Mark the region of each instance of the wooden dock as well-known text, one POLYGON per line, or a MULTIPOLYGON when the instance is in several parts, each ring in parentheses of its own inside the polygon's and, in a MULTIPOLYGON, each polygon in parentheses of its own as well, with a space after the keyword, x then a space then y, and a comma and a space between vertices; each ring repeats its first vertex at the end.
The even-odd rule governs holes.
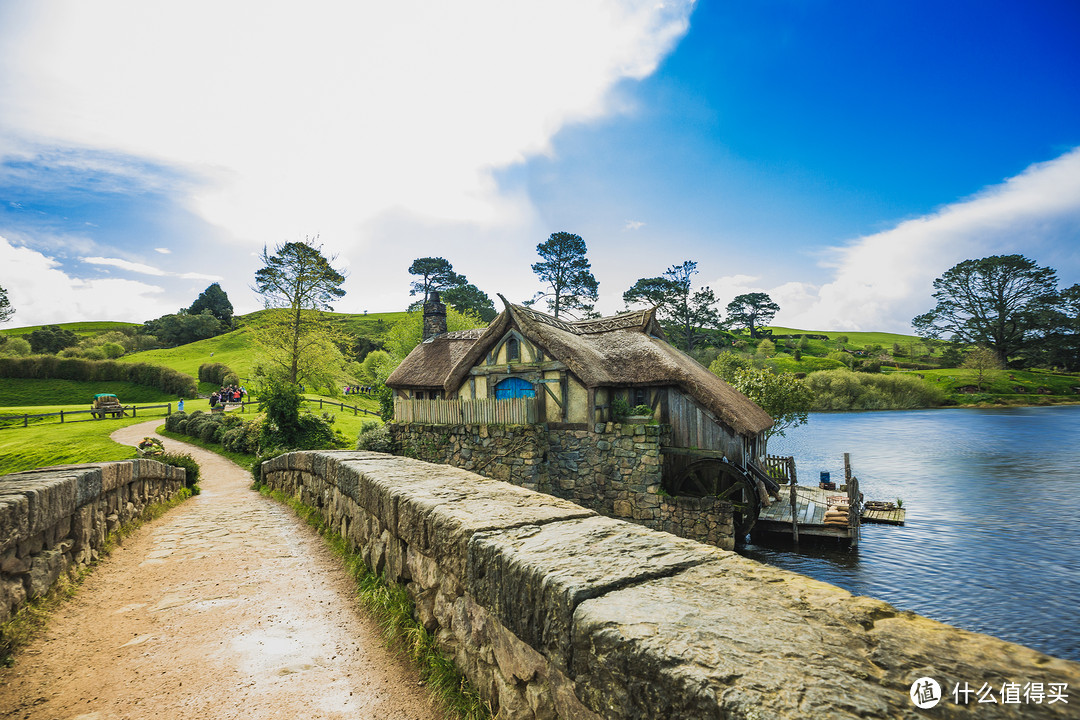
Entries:
MULTIPOLYGON (((796 521, 798 536, 828 537, 857 542, 858 534, 858 520, 846 527, 826 525, 824 521, 824 515, 830 504, 848 503, 845 492, 837 490, 826 490, 811 486, 801 486, 795 485, 796 500, 794 516, 796 521)), ((792 486, 781 486, 780 500, 774 500, 769 508, 762 508, 753 529, 753 533, 781 534, 793 537, 793 519, 792 504, 788 498, 792 486)))
POLYGON ((901 508, 889 510, 878 510, 864 509, 862 515, 862 522, 871 523, 887 524, 901 526, 905 525, 906 514, 906 510, 901 508))

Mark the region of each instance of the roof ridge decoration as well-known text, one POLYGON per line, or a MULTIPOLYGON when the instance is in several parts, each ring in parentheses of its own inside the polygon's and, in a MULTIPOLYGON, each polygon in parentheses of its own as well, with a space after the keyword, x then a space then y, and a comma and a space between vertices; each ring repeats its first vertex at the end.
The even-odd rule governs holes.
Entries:
POLYGON ((612 316, 568 322, 560 320, 554 317, 527 307, 506 302, 505 298, 500 295, 506 305, 512 307, 514 311, 537 323, 544 324, 575 335, 581 335, 601 333, 621 329, 642 329, 646 327, 651 316, 651 309, 627 312, 612 316))

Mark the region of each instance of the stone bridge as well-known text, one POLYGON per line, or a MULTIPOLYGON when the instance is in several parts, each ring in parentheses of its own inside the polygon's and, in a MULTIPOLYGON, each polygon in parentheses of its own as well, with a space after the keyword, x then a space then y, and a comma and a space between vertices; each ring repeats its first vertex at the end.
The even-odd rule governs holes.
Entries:
MULTIPOLYGON (((953 628, 803 576, 756 563, 734 553, 597 514, 572 503, 452 467, 374 453, 321 451, 285 454, 262 465, 262 480, 318 509, 324 519, 361 551, 369 565, 407 588, 415 602, 416 616, 499 712, 499 718, 948 718, 1075 717, 1075 703, 989 704, 956 705, 949 694, 956 683, 1001 688, 1004 683, 1066 684, 1074 697, 1080 680, 1080 664, 1052 658, 1021 646, 953 628), (916 710, 909 695, 913 682, 924 677, 937 679, 947 696, 931 711, 916 710)), ((167 495, 171 476, 150 481, 151 463, 130 462, 131 483, 104 479, 111 470, 92 468, 102 480, 71 480, 76 471, 0 480, 0 554, 6 612, 22 594, 39 592, 58 566, 94 549, 81 541, 100 532, 83 517, 89 514, 107 524, 138 508, 131 488, 145 482, 148 491, 167 495), (93 494, 124 485, 115 502, 93 494)))

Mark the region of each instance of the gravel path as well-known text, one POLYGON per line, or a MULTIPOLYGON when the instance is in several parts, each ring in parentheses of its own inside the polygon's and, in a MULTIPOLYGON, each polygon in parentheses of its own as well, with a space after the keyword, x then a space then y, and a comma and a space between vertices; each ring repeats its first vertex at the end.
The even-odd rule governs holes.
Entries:
MULTIPOLYGON (((13 669, 0 669, 0 718, 87 720, 144 719, 377 718, 381 720, 412 720, 442 717, 431 706, 415 672, 383 648, 374 623, 358 613, 352 582, 318 536, 286 509, 250 490, 250 475, 240 467, 203 449, 165 438, 167 450, 191 453, 202 465, 201 494, 140 529, 91 574, 74 599, 63 606, 51 620, 46 636, 24 649, 13 669)), ((133 445, 160 425, 160 419, 126 427, 111 434, 119 442, 133 445)))

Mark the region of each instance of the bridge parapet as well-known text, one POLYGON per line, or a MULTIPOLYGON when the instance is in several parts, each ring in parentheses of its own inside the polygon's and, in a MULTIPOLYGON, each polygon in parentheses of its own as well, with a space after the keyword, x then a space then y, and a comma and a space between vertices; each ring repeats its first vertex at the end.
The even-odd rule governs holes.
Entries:
MULTIPOLYGON (((960 630, 803 576, 761 564, 731 552, 593 513, 569 502, 448 466, 368 452, 320 451, 286 454, 262 464, 262 480, 313 507, 363 555, 369 566, 407 587, 414 600, 416 616, 504 718, 696 718, 919 717, 908 692, 920 677, 936 678, 946 695, 933 713, 944 718, 1001 718, 1018 716, 1020 708, 1007 704, 959 706, 949 696, 953 686, 1031 682, 1079 687, 1080 665, 986 636, 960 630)), ((1068 718, 1073 704, 1025 704, 1023 717, 1068 718)))
POLYGON ((69 569, 84 566, 100 556, 108 534, 138 516, 147 506, 170 499, 185 486, 186 470, 147 459, 136 459, 128 461, 59 466, 0 476, 0 622, 6 621, 29 599, 42 595, 69 569))

